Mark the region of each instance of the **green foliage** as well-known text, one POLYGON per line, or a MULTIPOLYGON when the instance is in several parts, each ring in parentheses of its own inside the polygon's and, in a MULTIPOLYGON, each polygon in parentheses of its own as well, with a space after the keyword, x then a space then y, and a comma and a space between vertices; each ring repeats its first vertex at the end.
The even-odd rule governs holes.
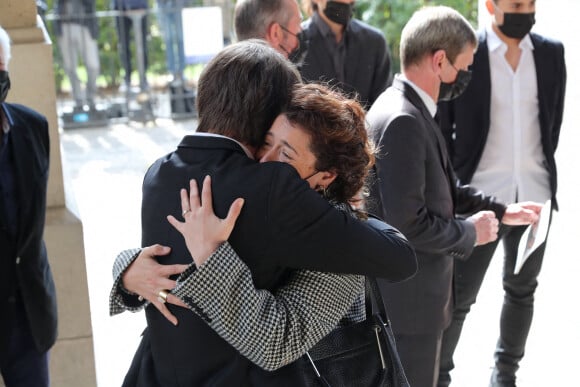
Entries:
MULTIPOLYGON (((401 30, 414 11, 423 6, 439 4, 450 6, 456 9, 475 25, 477 20, 478 0, 356 0, 356 17, 382 30, 386 36, 393 61, 393 72, 398 72, 400 68, 399 61, 399 46, 401 30)), ((118 49, 118 39, 114 16, 110 16, 99 17, 99 31, 98 44, 101 68, 101 76, 98 81, 100 87, 117 87, 121 79, 121 64, 118 49)), ((166 66, 165 49, 160 29, 156 18, 153 14, 148 17, 149 32, 147 41, 148 63, 148 77, 166 73, 166 66)), ((47 26, 53 42, 55 82, 60 92, 62 83, 67 80, 61 65, 61 58, 57 43, 52 26, 53 22, 49 20, 47 26)), ((110 0, 95 0, 97 12, 110 10, 110 0)), ((187 0, 186 5, 191 6, 204 4, 203 0, 187 0)), ((47 0, 49 12, 53 11, 56 0, 47 0)), ((199 69, 186 69, 186 74, 199 72, 199 69)), ((156 0, 150 0, 152 7, 156 0)), ((234 5, 236 0, 231 0, 234 5)))
POLYGON ((400 71, 399 45, 402 29, 413 13, 416 10, 426 5, 444 5, 449 6, 455 9, 468 19, 474 26, 477 22, 478 8, 478 0, 356 0, 356 17, 363 21, 380 29, 383 31, 387 40, 393 61, 393 67, 392 69, 394 73, 400 71))

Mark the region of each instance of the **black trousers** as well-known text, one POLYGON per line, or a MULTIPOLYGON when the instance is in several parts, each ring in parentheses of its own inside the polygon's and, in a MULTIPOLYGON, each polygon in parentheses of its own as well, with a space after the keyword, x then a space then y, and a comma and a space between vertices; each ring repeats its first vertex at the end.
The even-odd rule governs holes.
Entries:
POLYGON ((395 333, 395 337, 397 345, 397 349, 410 386, 415 387, 435 387, 437 380, 437 374, 439 366, 439 357, 441 345, 442 332, 437 332, 430 334, 399 334, 395 333))
POLYGON ((541 269, 546 243, 542 244, 528 259, 517 275, 513 274, 520 240, 527 226, 501 226, 498 241, 485 245, 476 247, 468 260, 455 262, 454 283, 454 310, 451 325, 443 332, 438 383, 438 387, 444 387, 450 384, 450 371, 454 368, 453 355, 459 340, 461 332, 466 316, 475 302, 489 264, 501 238, 504 248, 503 284, 504 294, 504 300, 500 320, 500 333, 495 352, 495 366, 498 372, 508 378, 514 378, 520 361, 524 355, 525 346, 533 317, 534 303, 534 295, 537 285, 537 278, 541 269))
MULTIPOLYGON (((118 16, 116 19, 116 24, 118 35, 120 56, 122 65, 125 73, 124 76, 126 85, 130 88, 131 76, 133 69, 132 62, 132 58, 143 61, 145 72, 148 66, 147 43, 147 31, 148 27, 147 15, 141 18, 139 25, 134 25, 132 18, 127 16, 118 16), (134 47, 134 54, 133 56, 131 48, 134 38, 131 32, 134 34, 140 34, 143 45, 140 49, 134 47), (142 57, 138 58, 139 51, 142 53, 142 57)), ((140 87, 143 89, 147 86, 146 74, 139 74, 140 87)))

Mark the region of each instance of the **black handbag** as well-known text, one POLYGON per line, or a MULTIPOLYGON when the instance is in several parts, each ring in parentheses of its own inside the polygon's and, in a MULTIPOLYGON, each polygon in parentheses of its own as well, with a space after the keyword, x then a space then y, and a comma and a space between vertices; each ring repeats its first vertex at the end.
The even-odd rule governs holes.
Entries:
POLYGON ((299 360, 305 386, 310 387, 410 387, 397 351, 394 337, 377 283, 375 278, 366 277, 366 294, 367 320, 336 329, 321 340, 299 360), (378 312, 372 313, 373 304, 378 312))

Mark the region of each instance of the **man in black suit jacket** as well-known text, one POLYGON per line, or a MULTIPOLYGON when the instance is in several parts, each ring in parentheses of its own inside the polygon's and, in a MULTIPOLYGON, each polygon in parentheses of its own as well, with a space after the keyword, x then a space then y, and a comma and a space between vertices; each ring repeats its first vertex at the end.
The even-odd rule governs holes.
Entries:
POLYGON ((539 206, 530 206, 532 210, 516 205, 507 207, 469 186, 460 186, 450 164, 444 140, 434 119, 438 98, 449 98, 460 92, 470 77, 467 68, 471 63, 477 43, 475 33, 470 25, 460 14, 448 7, 426 7, 414 14, 403 30, 401 41, 402 74, 396 77, 392 86, 379 97, 368 113, 371 135, 379 150, 375 171, 377 179, 371 191, 371 211, 375 211, 389 223, 401 230, 416 250, 419 269, 414 278, 398 284, 381 283, 381 288, 397 340, 397 346, 411 387, 434 387, 439 367, 439 352, 442 333, 449 323, 452 310, 452 277, 454 260, 467 259, 475 245, 481 245, 496 239, 498 220, 510 223, 528 223, 536 219, 539 206), (463 213, 467 218, 455 216, 463 213))
POLYGON ((385 38, 381 31, 351 17, 355 0, 311 0, 312 12, 311 18, 302 24, 304 39, 308 42, 306 55, 299 65, 299 69, 302 76, 306 81, 318 82, 322 81, 338 85, 342 90, 351 95, 357 94, 360 101, 366 108, 370 107, 379 95, 390 85, 391 75, 391 61, 385 38))
POLYGON ((0 312, 0 369, 6 386, 49 386, 48 351, 55 342, 57 334, 57 316, 55 288, 43 239, 45 219, 47 182, 49 170, 49 147, 48 124, 45 118, 36 112, 24 106, 5 102, 10 85, 7 68, 10 57, 10 42, 6 31, 0 27, 0 312))
MULTIPOLYGON (((523 200, 545 201, 550 198, 553 210, 557 208, 556 198, 557 178, 554 154, 557 147, 563 111, 566 77, 563 47, 561 43, 530 32, 534 19, 535 1, 488 0, 486 4, 493 20, 487 28, 479 32, 479 46, 472 65, 473 79, 463 95, 451 102, 440 107, 441 128, 446 138, 454 168, 461 182, 465 184, 473 183, 507 203, 523 200), (512 8, 517 2, 518 8, 512 8)), ((513 273, 519 243, 525 227, 502 227, 500 234, 504 248, 503 286, 505 294, 500 323, 500 336, 495 354, 495 369, 491 379, 494 386, 514 386, 517 367, 524 354, 525 345, 532 319, 534 295, 545 249, 545 242, 532 254, 518 274, 513 273)), ((497 246, 497 241, 485 246, 477 247, 468 261, 458 262, 455 269, 455 286, 456 302, 451 325, 444 334, 442 347, 439 386, 447 386, 450 382, 449 372, 453 369, 453 354, 459 339, 464 320, 476 298, 488 266, 497 246)))
MULTIPOLYGON (((181 211, 177 193, 193 178, 200 182, 205 175, 211 175, 214 195, 213 203, 216 214, 222 218, 235 198, 244 197, 244 208, 229 242, 251 270, 256 287, 271 290, 283 283, 291 267, 347 273, 372 273, 378 276, 390 276, 384 257, 391 253, 384 248, 395 247, 385 240, 380 230, 376 230, 337 210, 304 182, 292 167, 283 163, 257 163, 251 157, 275 118, 289 101, 291 88, 300 80, 292 64, 262 42, 246 41, 227 47, 206 68, 199 82, 198 95, 199 124, 197 134, 185 137, 176 151, 158 160, 151 167, 144 178, 142 215, 143 245, 158 243, 172 247, 172 253, 163 259, 164 264, 185 264, 192 262, 183 238, 166 220, 168 213, 178 217, 181 211)), ((151 304, 146 310, 148 329, 144 344, 133 363, 130 375, 136 385, 224 385, 299 385, 300 375, 293 364, 268 373, 252 364, 209 327, 204 307, 186 299, 189 307, 196 311, 168 306, 180 323, 175 327, 151 304)))

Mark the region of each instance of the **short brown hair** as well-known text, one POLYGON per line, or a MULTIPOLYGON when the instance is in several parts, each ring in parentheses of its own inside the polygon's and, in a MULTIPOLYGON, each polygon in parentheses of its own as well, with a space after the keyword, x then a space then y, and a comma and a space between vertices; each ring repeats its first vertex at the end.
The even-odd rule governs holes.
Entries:
POLYGON ((452 8, 444 6, 429 6, 416 11, 404 27, 401 35, 400 52, 401 63, 403 68, 419 63, 426 55, 431 54, 438 50, 444 50, 449 61, 453 64, 460 53, 469 45, 477 48, 478 41, 474 29, 464 17, 452 8))
POLYGON ((234 139, 250 146, 257 147, 261 145, 267 132, 277 116, 283 111, 289 102, 293 86, 300 82, 300 75, 292 64, 263 41, 251 39, 228 46, 223 50, 207 65, 199 79, 197 101, 199 119, 197 131, 220 134, 234 139))

